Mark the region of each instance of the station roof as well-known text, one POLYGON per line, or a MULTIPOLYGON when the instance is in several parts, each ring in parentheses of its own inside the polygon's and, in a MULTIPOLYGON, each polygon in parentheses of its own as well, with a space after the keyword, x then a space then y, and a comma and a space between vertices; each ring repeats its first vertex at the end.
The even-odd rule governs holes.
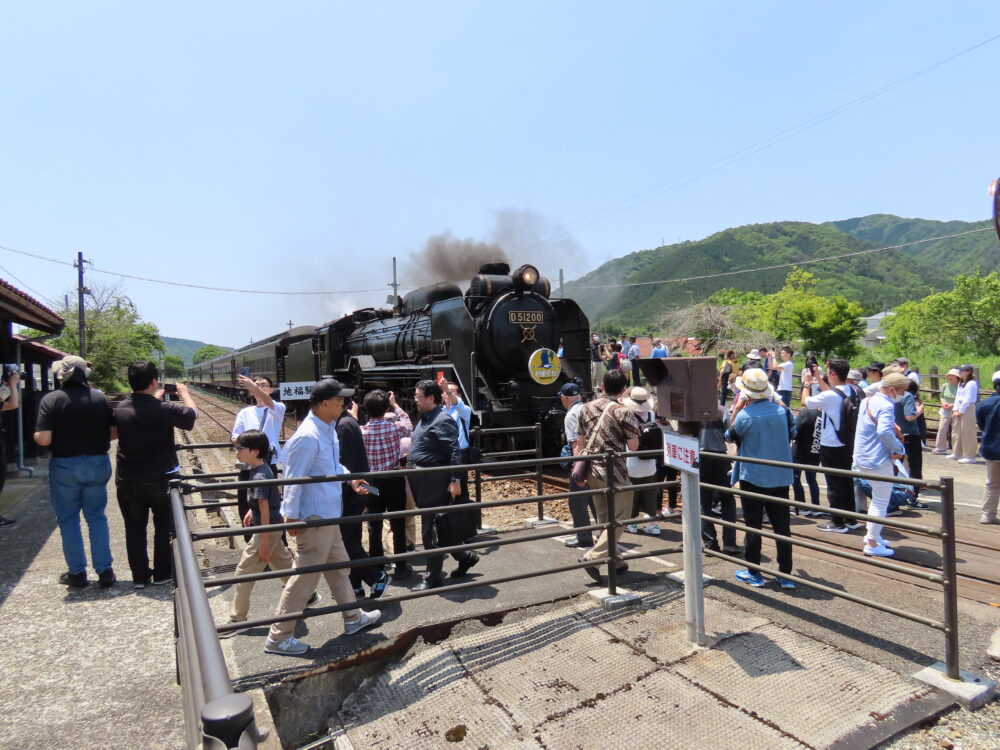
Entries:
POLYGON ((19 334, 13 334, 12 340, 21 342, 23 350, 31 351, 37 353, 40 357, 54 361, 69 356, 69 353, 62 351, 38 341, 33 341, 19 334))
POLYGON ((15 287, 0 277, 0 317, 5 319, 49 333, 58 333, 63 329, 65 322, 63 318, 37 300, 15 287))

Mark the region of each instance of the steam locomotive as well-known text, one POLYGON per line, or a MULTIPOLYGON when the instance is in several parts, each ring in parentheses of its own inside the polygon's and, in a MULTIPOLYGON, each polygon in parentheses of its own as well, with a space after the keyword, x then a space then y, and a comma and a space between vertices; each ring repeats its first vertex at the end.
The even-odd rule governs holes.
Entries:
POLYGON ((439 283, 414 290, 394 301, 393 309, 364 308, 317 328, 298 328, 188 368, 188 381, 223 394, 237 397, 236 376, 241 372, 267 376, 282 384, 281 398, 286 401, 298 399, 303 410, 309 384, 330 375, 363 393, 376 388, 394 391, 401 406, 413 413, 412 389, 419 380, 445 377, 456 384, 482 427, 511 427, 542 423, 547 454, 560 442, 563 412, 557 408, 555 393, 569 380, 590 391, 589 321, 574 300, 550 298, 550 284, 533 265, 522 265, 512 273, 506 262, 483 265, 464 294, 456 284, 439 283))

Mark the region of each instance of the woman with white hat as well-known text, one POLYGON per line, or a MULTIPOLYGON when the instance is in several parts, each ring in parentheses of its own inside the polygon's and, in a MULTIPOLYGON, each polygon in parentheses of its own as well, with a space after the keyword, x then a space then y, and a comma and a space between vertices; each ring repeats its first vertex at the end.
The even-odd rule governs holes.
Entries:
POLYGON ((939 425, 933 453, 941 455, 948 455, 951 441, 951 433, 953 421, 953 408, 961 374, 957 368, 951 368, 945 376, 947 382, 943 385, 940 394, 939 425))
MULTIPOLYGON (((627 389, 621 403, 634 415, 640 430, 640 450, 644 450, 643 440, 647 430, 656 430, 646 441, 651 441, 654 437, 659 440, 658 444, 662 446, 659 428, 655 423, 655 414, 652 397, 645 388, 638 386, 627 389)), ((637 457, 626 457, 626 468, 630 483, 636 485, 656 482, 657 463, 656 459, 645 459, 637 457)), ((635 490, 633 494, 633 505, 631 517, 636 518, 641 512, 652 518, 660 514, 661 489, 657 488, 635 490)), ((657 522, 644 525, 643 531, 648 534, 659 535, 661 531, 657 522)), ((638 524, 629 524, 626 530, 631 533, 639 533, 638 524)))

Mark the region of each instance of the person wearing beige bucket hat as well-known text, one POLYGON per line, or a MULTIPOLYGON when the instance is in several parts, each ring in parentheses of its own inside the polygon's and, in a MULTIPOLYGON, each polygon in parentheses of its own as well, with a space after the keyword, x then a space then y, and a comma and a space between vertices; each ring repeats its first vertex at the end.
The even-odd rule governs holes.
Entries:
MULTIPOLYGON (((640 431, 640 450, 644 450, 643 439, 651 446, 655 444, 661 448, 663 444, 660 430, 655 421, 656 417, 651 394, 644 387, 634 386, 626 391, 621 403, 634 415, 640 431)), ((640 513, 646 514, 653 522, 643 525, 642 532, 652 535, 660 535, 660 528, 654 518, 660 514, 661 489, 657 488, 634 490, 631 518, 638 518, 640 513)), ((657 463, 655 459, 647 459, 636 457, 628 457, 625 462, 630 484, 638 485, 656 482, 657 463)), ((628 533, 639 533, 639 526, 634 523, 627 526, 628 533)))

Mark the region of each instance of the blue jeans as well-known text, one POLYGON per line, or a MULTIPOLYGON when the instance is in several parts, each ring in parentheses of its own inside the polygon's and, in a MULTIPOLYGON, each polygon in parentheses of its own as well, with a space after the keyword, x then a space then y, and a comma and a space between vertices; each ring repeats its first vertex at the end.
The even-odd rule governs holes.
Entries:
POLYGON ((49 463, 50 500, 56 515, 61 534, 63 552, 70 573, 86 572, 87 560, 81 531, 80 516, 81 510, 87 522, 93 566, 98 573, 111 568, 113 560, 110 548, 108 523, 105 513, 107 501, 107 483, 111 476, 111 464, 107 454, 90 456, 52 457, 49 463))

